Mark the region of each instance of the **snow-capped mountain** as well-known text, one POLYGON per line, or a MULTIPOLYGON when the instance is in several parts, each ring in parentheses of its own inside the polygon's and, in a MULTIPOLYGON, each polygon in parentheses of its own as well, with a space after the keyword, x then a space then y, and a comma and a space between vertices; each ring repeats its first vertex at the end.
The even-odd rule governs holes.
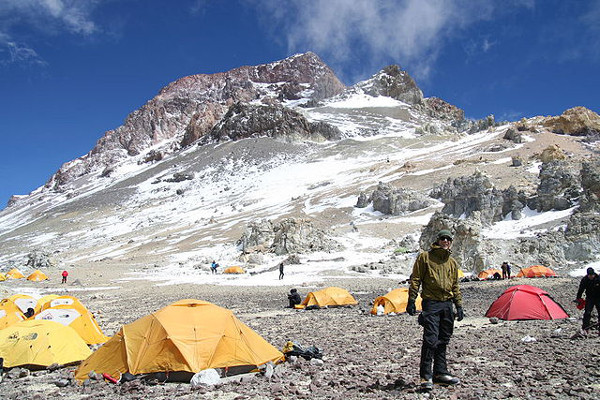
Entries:
MULTIPOLYGON (((388 66, 369 79, 347 89, 314 53, 306 53, 270 64, 240 68, 224 73, 184 77, 164 88, 142 108, 131 113, 121 127, 107 132, 87 155, 64 164, 45 185, 29 195, 13 199, 0 214, 0 267, 25 262, 27 254, 36 249, 52 253, 57 266, 101 264, 108 268, 143 269, 147 280, 167 269, 182 271, 204 266, 215 257, 226 263, 243 263, 256 273, 293 254, 299 262, 321 257, 315 275, 324 269, 342 269, 365 273, 407 274, 416 250, 427 245, 434 230, 447 226, 456 232, 455 253, 467 270, 474 271, 506 260, 521 265, 543 263, 564 271, 592 263, 600 246, 597 215, 599 182, 597 157, 598 115, 586 109, 574 109, 554 119, 540 117, 499 125, 491 117, 481 121, 467 121, 462 110, 435 97, 426 98, 409 75, 397 66, 388 66)), ((259 276, 247 275, 244 283, 261 284, 259 276)))

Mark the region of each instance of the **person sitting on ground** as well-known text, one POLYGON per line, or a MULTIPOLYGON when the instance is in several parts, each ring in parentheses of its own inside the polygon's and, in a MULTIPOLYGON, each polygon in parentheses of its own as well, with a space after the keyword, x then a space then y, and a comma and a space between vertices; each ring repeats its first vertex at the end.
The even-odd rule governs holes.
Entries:
MULTIPOLYGON (((586 331, 592 327, 590 323, 591 319, 591 315, 595 306, 599 320, 600 318, 600 278, 598 274, 596 274, 593 268, 589 267, 586 272, 588 273, 583 277, 580 282, 577 294, 577 302, 579 302, 582 298, 584 291, 586 295, 584 312, 582 326, 582 330, 586 331)), ((600 334, 600 322, 597 326, 600 334)))
POLYGON ((299 293, 298 294, 297 289, 294 288, 290 290, 290 294, 288 294, 289 305, 288 308, 294 308, 294 306, 300 304, 301 302, 301 297, 299 293))
POLYGON ((502 278, 499 272, 495 272, 492 277, 492 280, 501 280, 502 278))

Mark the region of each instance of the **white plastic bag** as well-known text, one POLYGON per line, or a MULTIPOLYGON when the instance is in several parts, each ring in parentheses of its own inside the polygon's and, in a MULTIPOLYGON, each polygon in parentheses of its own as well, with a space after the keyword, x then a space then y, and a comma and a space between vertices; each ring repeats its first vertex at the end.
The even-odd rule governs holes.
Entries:
POLYGON ((218 384, 220 381, 220 376, 218 372, 214 369, 206 369, 195 374, 192 378, 190 382, 192 388, 196 388, 200 386, 212 386, 218 384))

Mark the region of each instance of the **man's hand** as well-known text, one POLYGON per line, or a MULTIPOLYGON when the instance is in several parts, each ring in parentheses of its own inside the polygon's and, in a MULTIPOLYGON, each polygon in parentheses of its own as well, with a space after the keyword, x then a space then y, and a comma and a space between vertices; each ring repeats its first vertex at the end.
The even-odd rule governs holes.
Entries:
POLYGON ((407 304, 406 310, 409 315, 414 316, 416 313, 416 308, 415 301, 413 300, 409 300, 407 304))
POLYGON ((456 317, 457 321, 459 321, 463 320, 464 316, 464 312, 462 307, 458 306, 456 308, 456 317))

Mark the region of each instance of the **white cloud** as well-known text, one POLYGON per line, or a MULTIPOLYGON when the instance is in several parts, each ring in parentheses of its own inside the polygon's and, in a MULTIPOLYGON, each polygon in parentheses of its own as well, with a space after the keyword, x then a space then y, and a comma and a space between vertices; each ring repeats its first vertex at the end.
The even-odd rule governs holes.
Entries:
MULTIPOLYGON (((453 39, 477 22, 494 18, 512 9, 533 8, 535 4, 534 0, 514 0, 499 3, 492 0, 392 0, 388 1, 356 0, 351 1, 341 0, 288 0, 284 5, 278 0, 247 0, 252 4, 262 7, 262 12, 268 15, 267 20, 280 26, 285 34, 291 52, 312 50, 326 59, 338 71, 344 74, 344 65, 349 65, 358 54, 366 54, 368 59, 356 60, 355 65, 363 65, 369 73, 387 63, 394 62, 410 68, 413 75, 418 78, 427 78, 439 55, 449 40, 453 39)), ((497 43, 486 40, 477 51, 487 51, 497 43)))
POLYGON ((41 32, 50 35, 65 32, 80 35, 89 35, 95 33, 98 29, 96 25, 91 18, 91 12, 101 3, 97 0, 1 0, 0 5, 0 63, 4 64, 15 63, 23 63, 44 65, 45 63, 32 46, 20 37, 20 33, 27 31, 41 32))

